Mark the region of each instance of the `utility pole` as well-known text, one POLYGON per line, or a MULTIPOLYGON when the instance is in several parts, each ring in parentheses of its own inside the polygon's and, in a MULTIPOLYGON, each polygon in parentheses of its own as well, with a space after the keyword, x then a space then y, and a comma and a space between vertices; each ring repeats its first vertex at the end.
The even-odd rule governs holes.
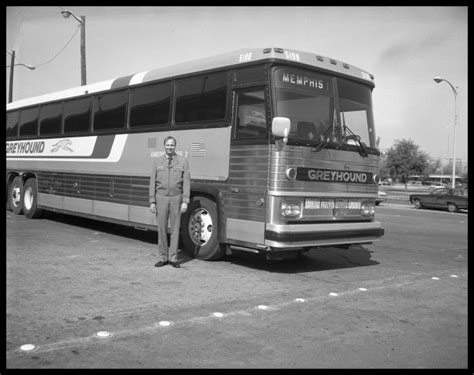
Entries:
POLYGON ((10 75, 9 94, 8 103, 11 103, 12 101, 13 87, 14 67, 15 57, 15 52, 13 49, 11 52, 11 56, 10 75))

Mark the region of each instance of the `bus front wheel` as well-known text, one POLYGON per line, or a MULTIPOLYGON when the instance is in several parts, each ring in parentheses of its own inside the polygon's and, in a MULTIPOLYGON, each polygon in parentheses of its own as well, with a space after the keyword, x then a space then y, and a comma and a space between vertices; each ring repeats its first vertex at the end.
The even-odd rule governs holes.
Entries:
POLYGON ((9 206, 14 213, 18 215, 22 214, 23 204, 22 200, 23 194, 24 184, 23 186, 22 180, 20 176, 16 176, 13 180, 9 186, 8 196, 8 200, 9 206))
POLYGON ((203 260, 216 260, 222 258, 225 254, 225 247, 218 242, 218 221, 216 203, 205 197, 196 196, 191 201, 186 212, 183 215, 181 228, 183 243, 187 251, 191 253, 195 258, 203 260))
POLYGON ((39 218, 42 214, 42 210, 37 207, 38 200, 37 187, 37 182, 35 178, 31 178, 26 181, 24 186, 23 193, 23 212, 26 217, 31 218, 39 218))

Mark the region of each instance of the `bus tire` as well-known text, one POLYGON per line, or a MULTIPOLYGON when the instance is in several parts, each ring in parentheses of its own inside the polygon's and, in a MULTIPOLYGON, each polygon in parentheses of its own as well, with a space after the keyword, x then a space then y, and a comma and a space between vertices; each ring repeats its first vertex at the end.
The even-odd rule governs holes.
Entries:
POLYGON ((26 181, 24 186, 23 193, 23 211, 24 215, 28 218, 39 218, 42 214, 42 210, 37 207, 38 201, 37 183, 36 178, 31 178, 26 181))
POLYGON ((194 258, 204 260, 216 260, 225 256, 225 248, 218 240, 218 220, 216 203, 208 198, 199 196, 195 196, 191 201, 186 212, 183 215, 181 229, 182 240, 185 247, 186 251, 191 253, 194 258))
POLYGON ((8 200, 9 206, 14 213, 18 215, 22 214, 23 206, 22 197, 23 199, 23 192, 24 186, 22 181, 21 176, 16 176, 13 180, 9 186, 8 193, 8 200))

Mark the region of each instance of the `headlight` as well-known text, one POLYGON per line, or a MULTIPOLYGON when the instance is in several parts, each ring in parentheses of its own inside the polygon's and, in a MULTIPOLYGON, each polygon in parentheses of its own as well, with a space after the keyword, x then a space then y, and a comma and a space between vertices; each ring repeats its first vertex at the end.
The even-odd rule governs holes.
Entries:
POLYGON ((375 213, 375 206, 373 203, 363 202, 361 206, 361 212, 362 216, 373 216, 375 213))
POLYGON ((296 202, 281 202, 281 212, 282 216, 289 217, 295 217, 300 216, 301 212, 301 204, 296 202))

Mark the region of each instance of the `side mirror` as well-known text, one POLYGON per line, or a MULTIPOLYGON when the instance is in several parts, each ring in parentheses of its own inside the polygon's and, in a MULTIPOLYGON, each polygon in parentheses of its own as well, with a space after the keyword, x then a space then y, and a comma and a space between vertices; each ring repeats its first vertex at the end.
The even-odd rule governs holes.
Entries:
POLYGON ((291 124, 290 119, 285 117, 274 117, 272 121, 272 134, 276 137, 282 137, 285 145, 288 141, 288 135, 290 130, 291 124))

